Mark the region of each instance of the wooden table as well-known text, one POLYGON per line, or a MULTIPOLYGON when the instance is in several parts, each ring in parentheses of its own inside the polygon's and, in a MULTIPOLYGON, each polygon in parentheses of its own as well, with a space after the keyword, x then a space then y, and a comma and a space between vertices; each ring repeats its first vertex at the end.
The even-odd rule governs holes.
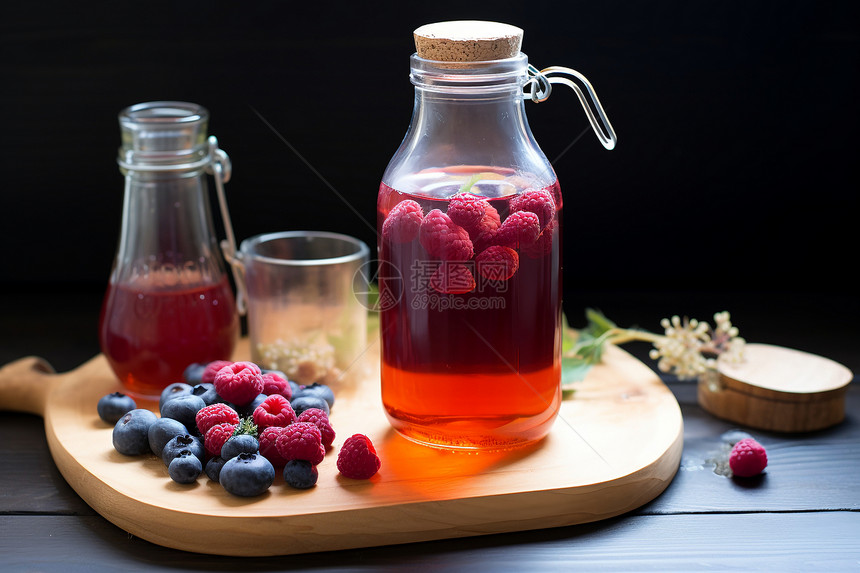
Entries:
MULTIPOLYGON (((717 570, 820 571, 860 569, 860 385, 854 380, 847 393, 847 419, 837 427, 811 434, 785 435, 745 429, 712 417, 697 405, 695 384, 665 378, 681 405, 685 425, 682 464, 672 484, 659 498, 631 513, 601 522, 570 527, 377 548, 273 558, 225 558, 170 550, 133 537, 102 518, 80 499, 57 471, 48 451, 40 417, 4 412, 0 417, 0 571, 183 570, 401 570, 407 567, 415 571, 717 570), (749 431, 767 448, 770 462, 765 474, 756 480, 734 480, 717 475, 706 461, 719 450, 723 433, 737 429, 749 431)), ((53 296, 34 291, 6 296, 0 308, 0 362, 5 363, 30 353, 48 359, 59 372, 71 369, 98 352, 95 330, 100 296, 90 292, 53 296)), ((738 322, 743 334, 754 340, 792 346, 830 356, 857 372, 860 351, 850 330, 857 304, 851 300, 790 299, 797 325, 815 324, 816 333, 807 329, 783 330, 779 303, 763 308, 753 296, 735 300, 739 312, 746 322, 738 322)), ((658 322, 660 315, 708 306, 708 297, 671 295, 616 296, 603 293, 585 293, 582 298, 623 324, 658 322)), ((647 363, 647 347, 628 349, 647 363)))

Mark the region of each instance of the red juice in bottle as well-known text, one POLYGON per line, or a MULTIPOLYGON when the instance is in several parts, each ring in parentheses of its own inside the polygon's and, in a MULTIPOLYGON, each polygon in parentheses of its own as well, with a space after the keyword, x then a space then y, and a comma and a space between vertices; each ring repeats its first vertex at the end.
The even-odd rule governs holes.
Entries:
POLYGON ((426 251, 419 236, 405 243, 380 233, 381 378, 383 404, 392 426, 409 440, 446 449, 480 450, 507 449, 534 442, 547 434, 560 408, 561 346, 561 261, 560 243, 562 200, 557 182, 537 190, 510 169, 462 167, 424 170, 410 180, 381 185, 378 202, 378 225, 381 230, 392 208, 403 200, 417 201, 425 217, 434 208, 446 213, 452 196, 465 190, 487 201, 490 230, 497 229, 515 210, 522 210, 517 198, 525 191, 551 196, 554 209, 542 215, 540 234, 535 242, 514 245, 519 267, 506 281, 495 275, 484 276, 480 270, 479 253, 494 244, 494 231, 483 237, 477 228, 468 229, 475 256, 460 263, 471 273, 475 286, 450 289, 433 280, 433 274, 444 264, 426 251))
POLYGON ((136 398, 157 399, 164 388, 171 383, 182 381, 182 373, 188 365, 230 358, 238 340, 239 326, 233 293, 225 274, 217 283, 196 282, 176 285, 175 273, 158 271, 151 274, 147 280, 128 283, 110 284, 102 308, 100 322, 100 339, 102 350, 115 373, 123 383, 128 394, 136 398))

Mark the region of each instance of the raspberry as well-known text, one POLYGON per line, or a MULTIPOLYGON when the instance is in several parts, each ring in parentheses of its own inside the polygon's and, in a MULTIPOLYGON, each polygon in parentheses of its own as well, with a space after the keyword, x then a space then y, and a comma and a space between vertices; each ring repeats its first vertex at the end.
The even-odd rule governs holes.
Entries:
POLYGON ((278 451, 276 445, 277 437, 283 434, 285 427, 271 426, 266 428, 260 433, 258 438, 259 444, 259 452, 271 462, 274 467, 282 467, 286 464, 287 460, 282 457, 278 451))
POLYGON ((200 435, 205 436, 209 429, 218 424, 224 423, 235 424, 239 424, 239 415, 235 410, 226 404, 222 403, 216 403, 205 407, 198 411, 195 417, 195 421, 200 435))
POLYGON ((382 232, 383 238, 399 244, 411 242, 418 236, 419 229, 424 215, 421 206, 416 202, 412 200, 404 200, 396 205, 389 213, 383 223, 382 232))
POLYGON ((447 210, 447 214, 454 223, 467 229, 477 226, 481 221, 489 204, 486 200, 470 193, 459 193, 451 198, 447 210))
POLYGON ((261 393, 263 382, 261 371, 257 365, 250 362, 235 362, 221 368, 215 375, 214 383, 217 393, 224 399, 240 407, 248 404, 261 393))
POLYGON ((541 258, 552 252, 553 237, 556 226, 557 228, 556 220, 553 220, 541 233, 536 241, 532 244, 527 246, 521 247, 520 252, 526 255, 530 258, 541 258))
POLYGON ((751 438, 746 438, 737 442, 734 446, 729 457, 729 464, 733 474, 740 477, 751 477, 759 474, 764 470, 767 465, 767 455, 764 447, 755 440, 751 438))
POLYGON ((490 246, 482 252, 476 258, 476 263, 477 271, 485 278, 496 281, 505 281, 511 278, 515 274, 518 269, 519 263, 519 257, 516 251, 508 247, 500 246, 490 246))
POLYGON ((493 206, 486 202, 486 204, 483 217, 477 226, 468 228, 469 235, 473 243, 475 253, 479 253, 491 244, 495 234, 501 226, 501 221, 498 212, 493 206))
POLYGON ((279 374, 275 372, 268 372, 263 374, 262 373, 263 387, 260 393, 268 395, 267 396, 275 394, 283 396, 289 401, 292 397, 292 390, 288 380, 287 380, 279 374))
POLYGON ((476 285, 475 279, 467 266, 460 263, 451 263, 444 260, 429 279, 429 286, 436 291, 445 294, 463 294, 472 291, 476 285))
POLYGON ((218 371, 225 366, 232 364, 232 361, 219 360, 208 363, 200 376, 200 383, 212 383, 218 371))
POLYGON ((297 420, 299 422, 306 422, 313 423, 320 430, 321 436, 321 442, 325 448, 330 448, 335 438, 336 434, 330 423, 329 418, 323 410, 316 408, 309 408, 300 415, 297 420))
POLYGON ((237 426, 236 424, 222 423, 211 427, 206 433, 204 437, 204 447, 209 454, 214 456, 219 455, 224 444, 233 434, 237 426))
POLYGON ((296 421, 296 415, 288 400, 283 396, 279 394, 272 394, 265 399, 253 412, 253 420, 260 430, 271 426, 279 426, 284 427, 296 421))
POLYGON ((552 221, 555 214, 555 203, 551 194, 546 190, 527 190, 513 199, 510 205, 511 209, 511 213, 523 211, 532 212, 539 217, 541 231, 552 221))
POLYGON ((377 473, 382 464, 371 441, 366 435, 356 434, 346 440, 338 453, 337 467, 340 473, 350 479, 368 479, 377 473))
POLYGON ((295 459, 305 460, 315 465, 320 463, 324 459, 325 450, 322 444, 321 432, 315 424, 308 422, 296 422, 284 428, 283 432, 276 438, 275 445, 279 454, 287 461, 295 459))
POLYGON ((453 223, 448 215, 437 209, 433 209, 424 218, 420 226, 419 235, 419 241, 430 256, 441 260, 456 261, 467 261, 473 256, 473 246, 468 233, 464 228, 453 223))
POLYGON ((518 211, 510 214, 498 230, 493 239, 493 244, 515 249, 532 245, 538 238, 541 233, 541 227, 539 219, 537 215, 528 211, 518 211))

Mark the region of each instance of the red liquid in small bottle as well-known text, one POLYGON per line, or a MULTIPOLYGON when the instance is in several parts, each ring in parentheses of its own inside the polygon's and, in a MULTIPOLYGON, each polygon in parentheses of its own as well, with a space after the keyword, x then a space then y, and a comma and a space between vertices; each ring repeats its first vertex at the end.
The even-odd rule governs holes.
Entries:
MULTIPOLYGON (((509 280, 501 282, 483 280, 476 272, 476 289, 464 294, 441 294, 427 287, 426 276, 437 262, 432 261, 418 240, 399 245, 379 236, 382 358, 381 364, 382 400, 391 425, 404 436, 416 442, 448 449, 481 450, 506 449, 531 443, 543 437, 549 430, 560 408, 561 346, 561 271, 560 267, 561 197, 557 182, 545 189, 554 196, 557 210, 543 252, 520 249, 519 268, 509 280)), ((418 201, 425 215, 432 209, 447 210, 448 199, 401 192, 382 184, 378 204, 379 229, 392 207, 404 199, 418 201)), ((504 221, 509 212, 512 195, 487 199, 504 221)))
POLYGON ((233 293, 225 275, 219 283, 174 287, 156 286, 157 280, 148 281, 147 285, 131 284, 110 284, 102 309, 100 323, 100 339, 102 350, 116 374, 125 385, 126 393, 136 398, 157 399, 164 388, 171 383, 183 381, 182 375, 187 365, 231 358, 240 331, 233 293))

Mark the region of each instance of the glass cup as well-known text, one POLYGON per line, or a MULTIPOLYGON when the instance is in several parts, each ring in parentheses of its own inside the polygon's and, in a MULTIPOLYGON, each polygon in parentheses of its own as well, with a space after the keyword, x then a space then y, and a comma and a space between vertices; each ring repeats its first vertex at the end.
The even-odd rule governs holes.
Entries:
POLYGON ((258 235, 243 241, 233 262, 239 269, 246 288, 248 333, 252 360, 263 368, 284 372, 290 380, 303 384, 317 383, 335 385, 352 378, 360 369, 361 357, 367 349, 367 298, 369 247, 358 239, 337 233, 308 231, 291 231, 258 235))

